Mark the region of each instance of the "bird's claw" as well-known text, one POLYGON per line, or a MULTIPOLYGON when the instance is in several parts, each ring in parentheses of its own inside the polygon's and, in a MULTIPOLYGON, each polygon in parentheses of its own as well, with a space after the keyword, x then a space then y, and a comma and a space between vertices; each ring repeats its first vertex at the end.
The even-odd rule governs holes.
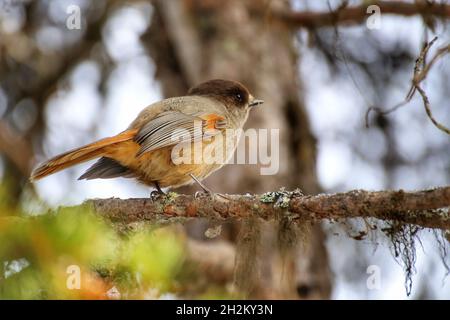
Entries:
POLYGON ((192 174, 190 174, 191 178, 201 187, 202 191, 197 191, 194 195, 194 199, 198 199, 200 196, 200 195, 204 196, 203 195, 209 196, 211 200, 213 200, 217 197, 215 196, 219 196, 227 200, 231 200, 229 198, 221 194, 218 194, 214 193, 208 188, 199 180, 192 174))
POLYGON ((159 199, 160 197, 165 196, 165 193, 162 193, 156 190, 154 190, 150 193, 150 197, 152 201, 155 201, 159 199))
POLYGON ((194 195, 194 199, 198 199, 203 197, 208 196, 212 198, 213 198, 212 193, 210 192, 200 191, 196 191, 194 195))

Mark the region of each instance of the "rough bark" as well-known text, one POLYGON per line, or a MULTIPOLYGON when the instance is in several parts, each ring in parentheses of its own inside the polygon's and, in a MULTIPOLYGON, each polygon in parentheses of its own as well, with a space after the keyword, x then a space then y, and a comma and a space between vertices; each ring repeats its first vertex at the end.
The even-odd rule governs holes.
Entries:
POLYGON ((266 220, 279 220, 287 217, 291 223, 298 223, 304 221, 334 220, 352 218, 374 218, 387 221, 393 221, 420 226, 426 228, 450 229, 450 216, 448 212, 450 205, 450 187, 442 187, 433 189, 410 192, 406 192, 402 190, 392 191, 380 191, 372 192, 360 190, 334 194, 306 195, 296 192, 277 192, 260 195, 226 195, 228 199, 224 199, 218 196, 212 199, 208 196, 198 197, 172 193, 165 197, 153 200, 149 199, 104 199, 88 200, 88 204, 92 205, 96 213, 116 223, 129 224, 140 222, 162 223, 182 221, 186 219, 199 218, 207 218, 220 221, 225 221, 231 219, 248 219, 256 217, 266 220))

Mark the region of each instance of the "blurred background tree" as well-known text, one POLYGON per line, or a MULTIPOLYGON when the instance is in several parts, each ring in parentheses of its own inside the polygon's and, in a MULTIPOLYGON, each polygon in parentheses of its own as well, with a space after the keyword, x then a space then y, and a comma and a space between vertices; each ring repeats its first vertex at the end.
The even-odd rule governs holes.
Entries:
MULTIPOLYGON (((85 167, 74 168, 33 185, 27 179, 33 165, 43 159, 87 142, 122 131, 143 107, 164 97, 183 95, 190 86, 211 78, 226 78, 241 81, 266 102, 264 107, 252 113, 247 127, 280 129, 280 171, 275 176, 260 176, 259 165, 229 165, 205 181, 217 192, 238 193, 272 191, 284 186, 290 189, 298 187, 308 194, 339 191, 357 188, 376 189, 402 188, 411 189, 450 184, 449 137, 436 129, 426 116, 419 98, 392 114, 370 113, 368 128, 364 119, 369 107, 388 108, 403 100, 409 88, 414 62, 424 42, 436 33, 440 44, 448 43, 448 8, 444 2, 400 2, 416 10, 383 14, 383 4, 393 1, 375 2, 382 8, 379 29, 368 28, 365 9, 373 1, 292 1, 232 0, 219 2, 210 0, 126 1, 43 0, 35 1, 3 0, 0 4, 0 131, 2 216, 17 216, 15 223, 1 222, 1 260, 5 262, 0 295, 15 298, 72 298, 105 297, 104 291, 116 286, 125 298, 159 297, 165 292, 194 297, 219 297, 229 295, 235 256, 240 262, 253 247, 242 243, 236 253, 238 234, 248 233, 262 243, 259 255, 253 261, 257 278, 249 296, 257 298, 397 298, 405 296, 402 267, 397 267, 389 251, 392 246, 382 234, 374 233, 358 242, 349 238, 365 228, 365 221, 350 221, 344 225, 327 223, 303 229, 301 245, 293 245, 287 262, 276 249, 277 233, 271 224, 261 223, 257 233, 255 224, 227 224, 219 237, 208 239, 203 233, 213 225, 206 221, 195 221, 182 228, 176 226, 160 230, 155 234, 142 230, 132 235, 118 235, 83 209, 86 218, 74 219, 79 212, 63 212, 31 225, 20 217, 45 212, 48 207, 80 203, 85 198, 118 196, 125 197, 148 196, 148 190, 128 180, 100 181, 75 181, 85 167), (72 293, 65 290, 66 266, 74 261, 92 274, 96 289, 91 292, 72 293), (367 268, 370 264, 380 266, 383 276, 383 290, 368 290, 366 286, 367 268), (356 16, 348 15, 346 9, 358 7, 356 16), (211 261, 204 261, 199 253, 210 253, 211 261), (207 271, 198 276, 199 265, 207 271), (75 24, 79 12, 80 27, 75 24), (180 248, 187 248, 187 258, 180 248)), ((449 298, 448 284, 441 285, 446 271, 438 253, 440 247, 425 230, 422 240, 427 250, 418 253, 416 284, 412 298, 449 298)), ((428 77, 426 89, 432 102, 434 115, 443 123, 450 123, 448 104, 450 70, 444 58, 428 77)))

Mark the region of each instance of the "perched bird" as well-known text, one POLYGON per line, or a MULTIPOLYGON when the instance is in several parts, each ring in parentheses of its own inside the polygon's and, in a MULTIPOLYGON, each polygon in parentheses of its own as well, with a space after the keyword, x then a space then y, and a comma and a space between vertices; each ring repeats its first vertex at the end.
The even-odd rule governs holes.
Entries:
MULTIPOLYGON (((206 147, 214 141, 223 142, 223 149, 227 159, 234 153, 239 139, 218 139, 219 134, 242 128, 247 120, 251 107, 262 104, 262 100, 256 100, 240 82, 216 79, 208 81, 191 88, 186 96, 168 98, 144 108, 127 129, 117 135, 100 140, 59 155, 41 164, 33 170, 30 180, 34 181, 67 168, 100 157, 79 179, 88 179, 126 177, 135 178, 147 185, 153 186, 162 194, 161 188, 183 186, 196 181, 205 192, 210 192, 200 181, 223 166, 226 161, 221 163, 204 159, 187 163, 175 163, 173 156, 174 148, 181 143, 176 138, 180 131, 191 134, 189 141, 183 140, 188 147, 199 141, 202 147, 206 147)), ((195 148, 185 148, 184 151, 193 153, 195 148)))

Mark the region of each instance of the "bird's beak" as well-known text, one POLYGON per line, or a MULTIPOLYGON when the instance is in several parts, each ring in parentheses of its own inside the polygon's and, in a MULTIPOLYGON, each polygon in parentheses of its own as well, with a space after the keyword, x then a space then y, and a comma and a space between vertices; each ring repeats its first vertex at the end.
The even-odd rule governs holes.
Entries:
POLYGON ((264 100, 256 99, 252 97, 253 99, 252 98, 249 104, 250 107, 253 107, 264 103, 264 100))

